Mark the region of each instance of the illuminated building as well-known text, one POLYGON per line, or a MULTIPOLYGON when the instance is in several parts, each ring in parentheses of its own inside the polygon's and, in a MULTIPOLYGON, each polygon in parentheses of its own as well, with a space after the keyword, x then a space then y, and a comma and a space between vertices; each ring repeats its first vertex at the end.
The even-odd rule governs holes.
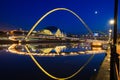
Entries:
POLYGON ((45 28, 44 29, 39 31, 38 34, 49 35, 54 35, 56 37, 65 37, 65 36, 60 29, 54 26, 49 26, 45 28))

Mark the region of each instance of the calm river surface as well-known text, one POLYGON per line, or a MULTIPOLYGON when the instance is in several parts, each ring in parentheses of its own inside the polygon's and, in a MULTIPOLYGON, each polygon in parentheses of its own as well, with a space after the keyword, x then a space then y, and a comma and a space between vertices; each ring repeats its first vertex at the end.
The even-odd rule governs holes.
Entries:
POLYGON ((54 80, 54 79, 50 77, 53 76, 51 77, 62 78, 71 77, 67 80, 96 80, 93 78, 95 78, 97 74, 101 64, 104 59, 106 54, 105 51, 98 47, 97 48, 93 47, 91 47, 91 45, 87 43, 81 43, 77 44, 73 43, 70 44, 66 43, 62 44, 56 43, 45 43, 43 44, 23 44, 25 45, 17 44, 1 44, 0 47, 0 80, 54 80), (33 57, 35 60, 35 61, 31 58, 33 57), (39 67, 40 65, 42 68, 42 69, 39 67), (37 61, 37 63, 34 62, 37 61), (38 62, 38 66, 37 64, 38 62), (48 75, 52 75, 50 76, 48 75), (45 73, 46 72, 48 73, 45 73))

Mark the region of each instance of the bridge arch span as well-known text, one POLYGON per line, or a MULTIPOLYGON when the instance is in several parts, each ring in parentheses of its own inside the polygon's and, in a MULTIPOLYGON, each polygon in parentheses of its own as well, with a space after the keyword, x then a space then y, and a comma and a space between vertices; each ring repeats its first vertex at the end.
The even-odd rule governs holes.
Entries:
POLYGON ((57 8, 53 9, 49 11, 40 18, 33 26, 30 30, 27 35, 24 39, 26 40, 32 32, 41 21, 50 14, 56 11, 61 10, 67 11, 71 13, 75 16, 81 21, 79 22, 83 22, 82 23, 87 30, 92 34, 93 34, 91 30, 88 26, 82 19, 81 17, 76 14, 76 13, 69 9, 65 8, 57 8))

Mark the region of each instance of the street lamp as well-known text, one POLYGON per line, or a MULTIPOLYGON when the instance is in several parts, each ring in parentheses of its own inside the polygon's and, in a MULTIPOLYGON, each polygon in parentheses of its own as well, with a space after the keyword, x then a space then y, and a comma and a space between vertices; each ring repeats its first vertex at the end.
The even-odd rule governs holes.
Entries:
POLYGON ((111 19, 109 22, 110 25, 113 25, 114 23, 114 19, 111 19))
POLYGON ((113 31, 112 27, 114 24, 114 19, 111 19, 109 22, 110 26, 109 33, 109 41, 111 44, 112 40, 111 42, 112 38, 112 35, 113 31))

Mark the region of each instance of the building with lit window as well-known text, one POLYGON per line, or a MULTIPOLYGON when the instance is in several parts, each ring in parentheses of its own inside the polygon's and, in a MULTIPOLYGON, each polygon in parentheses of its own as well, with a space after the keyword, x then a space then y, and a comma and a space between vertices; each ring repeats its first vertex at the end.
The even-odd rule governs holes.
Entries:
POLYGON ((45 28, 39 31, 38 30, 38 34, 48 35, 52 35, 56 37, 65 37, 65 36, 62 31, 58 28, 54 26, 49 26, 45 28))

